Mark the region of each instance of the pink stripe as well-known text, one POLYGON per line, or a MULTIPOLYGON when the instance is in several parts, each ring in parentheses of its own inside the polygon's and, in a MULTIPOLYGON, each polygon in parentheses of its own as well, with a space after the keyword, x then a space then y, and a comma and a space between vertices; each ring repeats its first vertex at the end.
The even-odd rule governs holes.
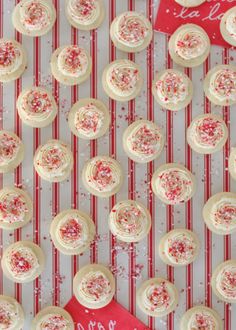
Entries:
MULTIPOLYGON (((3 83, 0 83, 0 129, 4 128, 3 127, 3 83)), ((3 36, 3 12, 4 8, 3 4, 3 0, 0 0, 0 38, 4 37, 3 36)), ((1 259, 3 251, 3 231, 4 230, 0 229, 0 259, 1 259)), ((4 293, 3 292, 3 274, 1 266, 0 268, 0 294, 4 293)), ((4 175, 0 174, 0 190, 3 186, 3 176, 4 175)))

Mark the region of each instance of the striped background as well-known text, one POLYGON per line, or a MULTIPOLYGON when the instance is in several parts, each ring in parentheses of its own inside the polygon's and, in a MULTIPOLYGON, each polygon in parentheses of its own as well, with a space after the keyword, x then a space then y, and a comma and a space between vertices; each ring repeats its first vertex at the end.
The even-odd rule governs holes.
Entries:
POLYGON ((57 13, 57 21, 51 33, 41 38, 32 39, 21 35, 14 30, 9 17, 17 0, 0 0, 0 36, 15 38, 27 48, 29 59, 28 67, 23 77, 15 82, 0 86, 0 126, 16 132, 26 144, 26 156, 22 165, 12 174, 7 174, 0 178, 0 186, 15 185, 25 187, 30 193, 34 201, 34 216, 31 224, 13 233, 0 232, 0 253, 8 244, 21 239, 31 239, 42 247, 47 256, 46 269, 41 278, 29 284, 15 285, 5 278, 0 269, 0 292, 14 296, 23 304, 27 318, 25 330, 30 329, 30 320, 41 308, 51 304, 63 306, 72 295, 72 279, 78 268, 90 262, 101 262, 110 265, 116 275, 117 284, 116 299, 153 329, 160 330, 169 330, 178 329, 180 317, 185 310, 198 303, 202 303, 217 309, 225 323, 224 330, 236 329, 236 314, 231 306, 218 301, 212 292, 209 283, 212 271, 218 263, 231 257, 236 257, 236 243, 229 237, 223 238, 212 234, 205 228, 201 213, 204 202, 213 194, 222 191, 236 190, 235 183, 230 179, 228 171, 228 157, 231 145, 236 145, 236 134, 233 129, 236 124, 236 107, 216 107, 210 104, 203 94, 202 82, 207 71, 216 64, 235 62, 235 52, 220 48, 212 47, 211 55, 203 66, 196 69, 185 69, 186 73, 192 78, 195 88, 194 102, 184 110, 174 114, 161 109, 154 101, 151 94, 151 85, 155 73, 164 68, 176 67, 169 57, 167 47, 168 37, 155 32, 153 42, 146 51, 128 57, 141 65, 145 83, 141 95, 134 101, 123 104, 109 100, 102 90, 101 75, 106 64, 117 58, 127 58, 127 55, 115 49, 109 38, 109 25, 116 15, 127 10, 135 10, 145 13, 153 22, 159 1, 149 0, 105 0, 106 12, 106 19, 99 31, 85 32, 77 31, 68 24, 64 14, 64 0, 53 0, 57 13), (53 248, 49 235, 49 227, 53 216, 61 210, 69 207, 78 208, 91 214, 97 228, 97 239, 90 251, 79 257, 65 257, 53 248), (181 162, 196 174, 198 183, 197 192, 193 200, 182 206, 165 206, 152 195, 150 188, 150 179, 154 170, 161 164, 172 161, 181 162), (149 237, 141 243, 129 245, 117 242, 109 232, 107 222, 109 211, 116 202, 128 198, 135 198, 148 206, 153 218, 153 225, 149 237), (147 165, 140 165, 128 160, 121 146, 121 136, 125 128, 136 118, 146 118, 154 120, 162 126, 166 134, 166 147, 160 158, 154 162, 147 165), (81 97, 98 97, 109 105, 112 119, 110 133, 97 141, 88 142, 79 140, 70 133, 67 122, 67 115, 71 105, 81 97), (98 154, 106 154, 113 155, 122 163, 126 179, 120 193, 108 200, 101 200, 89 195, 81 185, 81 170, 85 161, 98 154), (202 156, 191 151, 186 142, 185 131, 192 118, 199 114, 213 111, 223 115, 231 131, 230 139, 224 150, 212 156, 202 156), (71 144, 75 160, 74 168, 70 180, 60 184, 50 184, 39 179, 32 166, 33 155, 39 144, 46 142, 50 137, 59 138, 71 144), (80 45, 91 51, 93 70, 90 80, 78 87, 66 87, 57 83, 50 74, 49 61, 53 50, 62 45, 71 43, 80 45), (32 85, 42 85, 51 89, 60 106, 60 113, 53 125, 43 129, 33 129, 22 124, 17 114, 15 102, 21 89, 32 85), (141 282, 153 276, 162 276, 174 281, 180 292, 180 301, 178 309, 167 317, 160 320, 147 317, 141 313, 136 305, 135 291, 141 282), (171 267, 166 267, 160 260, 157 253, 157 245, 161 236, 173 227, 178 228, 185 227, 194 230, 199 236, 201 243, 201 253, 197 261, 188 267, 175 270, 171 267))

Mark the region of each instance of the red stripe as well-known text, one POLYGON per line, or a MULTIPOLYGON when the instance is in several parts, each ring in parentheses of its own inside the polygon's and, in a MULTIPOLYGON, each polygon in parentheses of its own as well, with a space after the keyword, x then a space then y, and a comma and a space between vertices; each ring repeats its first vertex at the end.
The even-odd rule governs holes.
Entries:
MULTIPOLYGON (((0 129, 4 128, 3 127, 3 83, 0 83, 0 129)), ((3 0, 0 0, 0 38, 4 37, 3 36, 3 12, 4 8, 3 4, 3 0)), ((3 231, 4 230, 0 229, 0 259, 1 259, 3 251, 3 231)), ((3 292, 3 274, 1 266, 0 268, 0 294, 4 293, 3 292)), ((3 186, 3 176, 4 175, 0 174, 0 190, 3 186)))

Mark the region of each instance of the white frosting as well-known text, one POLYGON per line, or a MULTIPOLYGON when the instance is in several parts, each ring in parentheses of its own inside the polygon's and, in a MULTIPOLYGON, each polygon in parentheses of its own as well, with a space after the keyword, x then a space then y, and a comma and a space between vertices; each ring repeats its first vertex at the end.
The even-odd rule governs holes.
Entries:
POLYGON ((21 319, 19 308, 17 303, 10 302, 6 300, 2 299, 0 301, 0 330, 15 330, 21 319))
POLYGON ((7 191, 7 192, 3 194, 1 192, 0 201, 0 222, 7 223, 7 224, 14 223, 22 222, 24 221, 26 216, 29 211, 29 209, 27 205, 27 201, 25 200, 24 196, 13 191, 7 191))
POLYGON ((13 40, 1 39, 0 40, 0 76, 2 75, 6 75, 13 74, 22 66, 23 60, 24 55, 21 48, 20 49, 20 44, 13 40))
POLYGON ((228 100, 232 101, 236 101, 236 71, 235 71, 230 68, 229 69, 223 68, 225 69, 220 69, 213 73, 210 78, 209 90, 211 94, 213 94, 219 101, 223 102, 228 100))
POLYGON ((229 299, 230 299, 236 302, 236 265, 232 264, 226 264, 220 271, 216 277, 216 282, 215 284, 218 291, 224 298, 229 299))
POLYGON ((6 166, 12 163, 18 158, 21 147, 22 142, 21 141, 15 134, 5 131, 1 131, 0 134, 0 166, 6 166))
POLYGON ((226 28, 227 32, 231 35, 230 36, 236 40, 236 9, 234 6, 235 10, 233 11, 227 16, 226 20, 225 24, 226 22, 226 28))
POLYGON ((226 197, 222 197, 221 199, 216 202, 215 202, 210 211, 210 218, 213 224, 216 228, 221 230, 223 231, 227 231, 232 230, 236 228, 236 199, 234 198, 226 197))
POLYGON ((67 11, 71 18, 77 23, 83 25, 90 25, 96 22, 99 17, 101 13, 101 11, 100 4, 98 0, 69 0, 67 6, 67 11))
POLYGON ((63 316, 59 314, 47 314, 42 317, 36 327, 36 330, 69 330, 71 329, 71 325, 69 321, 63 316))
POLYGON ((203 309, 204 310, 199 309, 199 311, 195 311, 188 321, 187 328, 186 330, 197 330, 201 329, 208 330, 218 330, 219 328, 218 326, 218 322, 213 315, 213 314, 203 309))

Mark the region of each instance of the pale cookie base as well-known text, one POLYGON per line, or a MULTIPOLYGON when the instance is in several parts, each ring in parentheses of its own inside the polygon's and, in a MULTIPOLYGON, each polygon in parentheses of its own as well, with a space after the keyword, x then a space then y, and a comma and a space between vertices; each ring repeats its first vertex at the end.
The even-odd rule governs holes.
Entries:
POLYGON ((221 20, 220 27, 221 34, 224 40, 228 43, 233 46, 236 46, 236 38, 232 37, 231 35, 226 28, 226 22, 228 17, 231 13, 236 12, 236 7, 233 7, 225 13, 221 20))
POLYGON ((10 245, 4 250, 1 262, 2 269, 5 276, 12 281, 16 283, 26 283, 31 282, 41 275, 45 267, 45 257, 43 252, 41 248, 37 245, 30 241, 19 241, 10 245), (23 246, 31 248, 37 257, 39 265, 38 269, 30 278, 24 279, 18 279, 13 276, 9 271, 6 265, 7 263, 7 257, 11 250, 23 245, 23 246))
POLYGON ((115 293, 115 280, 113 275, 108 268, 100 264, 90 264, 81 268, 76 274, 73 280, 73 292, 75 296, 79 303, 83 305, 85 307, 92 309, 98 309, 104 307, 110 303, 115 293), (110 294, 105 301, 100 302, 98 301, 92 302, 88 301, 83 297, 85 296, 80 295, 78 288, 81 281, 85 275, 92 271, 101 271, 107 278, 110 282, 111 286, 111 292, 110 294))
POLYGON ((65 210, 61 212, 55 217, 51 223, 50 229, 50 233, 53 243, 58 250, 62 253, 66 255, 77 255, 82 253, 88 249, 95 236, 95 227, 94 223, 88 214, 85 213, 81 211, 75 209, 71 209, 69 210, 65 210), (79 216, 87 224, 89 231, 88 240, 83 243, 85 244, 81 247, 70 249, 66 248, 65 246, 61 244, 56 234, 56 229, 60 223, 60 221, 68 214, 74 214, 79 216))
POLYGON ((120 60, 117 60, 107 65, 103 72, 102 78, 102 82, 103 88, 105 92, 111 99, 122 102, 126 102, 131 100, 135 98, 140 94, 143 84, 143 78, 141 77, 141 73, 140 68, 137 64, 131 61, 124 59, 120 60), (120 96, 113 92, 112 87, 107 81, 107 74, 109 70, 114 64, 119 63, 119 62, 121 63, 123 62, 128 64, 126 65, 130 65, 130 61, 132 63, 133 67, 137 69, 138 70, 140 74, 139 77, 139 81, 137 84, 136 88, 132 94, 128 96, 120 96))
POLYGON ((181 66, 190 68, 198 66, 202 64, 207 58, 210 52, 210 40, 207 34, 200 26, 193 24, 186 24, 181 26, 172 34, 172 35, 169 41, 169 52, 171 57, 173 61, 181 66), (192 27, 194 30, 197 29, 204 33, 206 37, 208 45, 208 46, 204 54, 194 59, 187 60, 180 57, 175 51, 175 45, 176 39, 178 35, 181 30, 186 28, 187 27, 192 27))
POLYGON ((16 326, 10 328, 12 329, 9 330, 22 330, 24 325, 25 318, 24 311, 21 304, 15 299, 12 297, 4 295, 0 295, 0 302, 6 302, 11 304, 17 306, 18 311, 19 315, 18 313, 19 318, 18 323, 16 326))
POLYGON ((200 243, 197 235, 193 232, 189 230, 181 228, 182 229, 174 229, 169 232, 162 237, 159 243, 159 250, 158 248, 159 255, 163 262, 168 265, 175 267, 183 267, 195 261, 199 254, 200 247, 200 243), (176 233, 177 235, 178 233, 182 234, 186 234, 186 236, 191 236, 196 246, 194 253, 194 254, 190 260, 185 263, 181 263, 173 262, 166 252, 167 241, 172 237, 175 237, 176 233))
POLYGON ((91 30, 96 29, 103 23, 105 16, 105 9, 104 4, 102 0, 98 0, 98 1, 100 5, 100 14, 99 16, 93 23, 89 24, 81 24, 77 22, 72 17, 69 13, 67 9, 67 5, 69 1, 70 0, 66 0, 65 5, 65 12, 67 19, 72 26, 80 30, 88 31, 91 30))
POLYGON ((26 213, 24 221, 14 223, 9 223, 0 221, 0 228, 7 230, 12 230, 23 227, 24 226, 32 219, 33 213, 33 203, 31 198, 27 192, 25 190, 13 187, 4 187, 4 188, 0 190, 0 203, 2 198, 3 197, 9 193, 13 193, 20 194, 23 198, 26 203, 27 209, 28 207, 28 212, 26 213))
POLYGON ((87 70, 84 74, 79 77, 74 77, 67 75, 63 75, 65 74, 61 73, 58 67, 57 60, 60 53, 66 46, 64 46, 56 49, 52 55, 50 63, 52 74, 56 80, 65 85, 70 86, 76 85, 82 83, 88 79, 91 73, 92 67, 92 61, 90 55, 86 52, 88 59, 88 65, 87 70))
POLYGON ((180 322, 180 330, 190 330, 192 329, 188 326, 192 316, 198 313, 206 313, 211 315, 216 323, 216 328, 213 329, 216 330, 223 330, 223 323, 220 316, 219 315, 216 311, 208 307, 202 305, 198 305, 186 311, 183 315, 180 322))
POLYGON ((235 181, 236 179, 236 148, 232 148, 230 154, 229 158, 229 162, 228 166, 230 174, 235 181))
POLYGON ((220 100, 216 97, 214 95, 210 90, 210 84, 211 76, 217 72, 223 69, 231 69, 235 71, 236 71, 236 66, 230 65, 218 65, 209 71, 208 72, 205 78, 203 87, 204 89, 205 94, 210 101, 216 105, 225 106, 236 104, 236 101, 227 99, 228 100, 220 100))
POLYGON ((49 5, 50 5, 52 11, 52 15, 50 24, 45 28, 45 27, 41 30, 35 31, 33 30, 31 31, 25 28, 20 19, 20 12, 19 14, 20 9, 24 4, 24 3, 29 1, 27 0, 21 0, 14 8, 12 15, 12 21, 14 28, 22 34, 25 35, 33 37, 42 36, 48 33, 52 28, 55 22, 56 18, 56 11, 54 6, 48 1, 47 0, 41 1, 39 2, 45 2, 49 5))
POLYGON ((73 105, 69 113, 68 120, 69 127, 73 134, 80 138, 87 140, 93 140, 101 137, 101 136, 105 135, 109 128, 110 122, 110 115, 108 109, 104 103, 97 99, 89 98, 83 98, 85 99, 81 99, 73 105), (75 117, 77 112, 80 108, 92 103, 93 104, 100 110, 104 113, 104 117, 102 126, 95 136, 89 137, 83 134, 77 130, 74 124, 75 117))
POLYGON ((176 0, 174 1, 181 5, 185 7, 196 7, 200 5, 205 2, 207 1, 205 0, 176 0))
POLYGON ((218 115, 212 114, 205 114, 197 116, 193 119, 190 125, 187 129, 187 141, 191 148, 192 149, 196 152, 200 154, 212 154, 217 152, 221 150, 224 146, 228 138, 228 129, 222 117, 218 115), (206 117, 210 117, 222 122, 223 126, 224 135, 220 142, 215 147, 211 147, 205 148, 197 145, 195 142, 192 138, 192 129, 196 121, 197 121, 202 118, 208 118, 206 117))
POLYGON ((167 280, 162 278, 152 278, 142 283, 140 287, 137 292, 137 303, 142 312, 146 314, 147 315, 154 317, 163 317, 167 315, 175 310, 177 306, 179 297, 178 291, 174 284, 173 284, 167 280), (144 304, 142 297, 143 293, 146 289, 148 287, 153 283, 155 283, 159 284, 164 281, 164 282, 168 282, 171 286, 171 294, 173 294, 173 302, 166 310, 161 312, 159 311, 152 311, 147 309, 144 304))
POLYGON ((42 128, 47 126, 51 124, 54 120, 57 115, 58 109, 58 107, 53 96, 52 95, 47 89, 39 87, 31 87, 33 88, 29 88, 22 91, 19 96, 16 103, 19 116, 24 124, 36 128, 42 128), (47 118, 43 120, 39 120, 31 118, 29 118, 28 114, 22 109, 21 105, 26 94, 32 90, 37 90, 40 92, 46 93, 51 101, 52 103, 52 108, 53 108, 50 114, 51 115, 47 118))
POLYGON ((149 20, 144 16, 139 13, 137 13, 137 17, 142 17, 146 24, 148 29, 148 32, 146 37, 142 44, 137 46, 130 45, 126 45, 122 42, 117 37, 115 32, 117 25, 119 19, 127 13, 125 12, 115 18, 111 24, 110 29, 110 36, 116 48, 117 48, 122 51, 130 53, 134 53, 139 52, 147 48, 149 44, 150 44, 152 40, 153 34, 152 26, 149 20))
POLYGON ((59 315, 63 316, 68 322, 68 324, 66 328, 66 330, 74 330, 74 322, 70 314, 64 309, 60 307, 56 306, 49 306, 45 308, 44 308, 38 313, 37 313, 32 322, 31 329, 32 330, 38 330, 40 326, 40 324, 45 316, 52 314, 59 315))
POLYGON ((214 269, 211 280, 211 286, 214 293, 220 300, 229 303, 236 303, 236 299, 230 299, 226 297, 223 296, 218 290, 216 286, 216 281, 217 277, 221 271, 226 267, 224 266, 231 265, 231 264, 236 267, 236 260, 234 259, 230 259, 220 264, 214 269))

